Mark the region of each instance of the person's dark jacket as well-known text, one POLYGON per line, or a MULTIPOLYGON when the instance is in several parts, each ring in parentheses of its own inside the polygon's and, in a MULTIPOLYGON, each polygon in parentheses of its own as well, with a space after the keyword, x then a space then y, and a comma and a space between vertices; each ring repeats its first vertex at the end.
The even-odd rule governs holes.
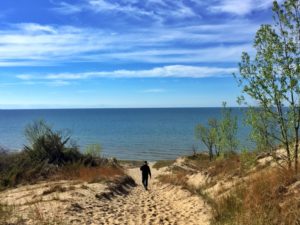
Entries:
POLYGON ((148 177, 148 174, 151 178, 151 172, 149 166, 145 164, 146 165, 141 166, 140 169, 142 172, 142 176, 144 177, 148 177))

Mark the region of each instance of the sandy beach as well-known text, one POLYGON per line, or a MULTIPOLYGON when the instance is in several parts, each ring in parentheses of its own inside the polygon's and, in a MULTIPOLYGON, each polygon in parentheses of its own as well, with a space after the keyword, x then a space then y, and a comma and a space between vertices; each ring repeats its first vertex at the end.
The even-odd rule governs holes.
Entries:
POLYGON ((201 225, 209 224, 210 215, 209 206, 198 196, 194 196, 190 193, 172 185, 163 184, 158 182, 157 176, 165 172, 163 169, 157 170, 152 167, 154 163, 150 163, 152 178, 149 183, 149 191, 145 190, 141 183, 141 175, 138 167, 128 169, 126 173, 135 180, 136 186, 124 183, 122 188, 111 189, 108 185, 99 183, 92 184, 73 181, 48 182, 11 189, 0 193, 1 202, 9 205, 13 205, 16 209, 16 218, 11 219, 12 223, 18 217, 22 217, 23 224, 38 224, 34 219, 38 215, 42 220, 47 221, 51 224, 95 224, 111 225, 115 224, 126 225, 154 224, 201 225))

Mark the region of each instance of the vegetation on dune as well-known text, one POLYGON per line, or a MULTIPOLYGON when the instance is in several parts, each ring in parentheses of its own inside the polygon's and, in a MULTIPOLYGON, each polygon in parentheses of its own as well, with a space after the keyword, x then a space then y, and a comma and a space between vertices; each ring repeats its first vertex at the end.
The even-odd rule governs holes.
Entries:
POLYGON ((218 120, 214 118, 210 119, 207 126, 200 124, 196 126, 195 133, 196 138, 200 140, 208 149, 210 160, 211 160, 215 157, 222 157, 227 154, 231 154, 237 150, 238 142, 236 137, 237 131, 237 117, 232 115, 231 109, 227 108, 225 103, 223 103, 222 118, 218 120))
MULTIPOLYGON (((299 155, 300 103, 300 0, 286 0, 281 6, 275 1, 273 5, 274 17, 274 25, 262 25, 256 34, 254 45, 257 54, 252 60, 248 53, 243 53, 239 66, 240 74, 235 76, 247 97, 241 96, 239 102, 248 106, 246 122, 252 127, 251 138, 256 143, 256 151, 250 151, 244 150, 237 152, 238 144, 237 135, 237 118, 233 116, 230 108, 223 104, 222 116, 219 120, 212 118, 205 124, 199 124, 195 129, 195 136, 208 148, 208 154, 195 154, 185 158, 183 166, 173 165, 173 160, 158 161, 153 168, 159 168, 169 166, 172 172, 158 177, 161 182, 177 185, 203 197, 211 205, 213 213, 212 224, 253 225, 285 224, 292 225, 300 224, 300 210, 298 160, 299 155), (200 187, 193 187, 188 183, 189 176, 200 171, 209 181, 200 187), (217 193, 218 197, 213 200, 205 190, 217 185, 222 186, 222 182, 231 184, 217 193), (279 166, 268 167, 259 163, 259 158, 266 155, 272 156, 279 166), (257 107, 252 107, 244 100, 249 98, 257 103, 257 107), (280 146, 286 154, 278 155, 280 146)), ((110 167, 108 161, 101 157, 101 146, 96 144, 87 147, 83 155, 76 145, 72 144, 70 135, 59 131, 55 131, 43 121, 38 121, 26 127, 25 134, 29 143, 21 152, 10 153, 0 148, 0 189, 23 183, 28 183, 48 178, 67 179, 79 179, 90 182, 97 182, 110 177, 123 174, 121 169, 114 167, 110 167)), ((0 205, 0 216, 10 216, 12 209, 5 205, 0 205)))
POLYGON ((250 225, 283 224, 296 225, 300 223, 300 208, 299 199, 286 187, 295 182, 296 178, 294 173, 277 168, 275 169, 261 172, 252 176, 244 183, 234 188, 229 194, 222 198, 217 200, 213 211, 214 215, 214 219, 212 224, 237 224, 250 225))
MULTIPOLYGON (((256 55, 254 59, 250 58, 249 54, 244 52, 242 55, 242 60, 239 65, 240 71, 240 75, 236 77, 245 94, 254 100, 259 104, 259 108, 253 108, 250 112, 251 117, 248 121, 253 128, 252 136, 258 143, 259 148, 265 150, 273 151, 277 145, 281 145, 286 151, 285 161, 290 169, 294 163, 294 168, 297 172, 298 166, 299 144, 300 112, 300 14, 300 4, 299 0, 286 0, 281 6, 275 1, 273 5, 274 19, 274 25, 262 25, 256 34, 254 44, 256 51, 256 55)), ((239 100, 248 105, 243 96, 239 100)), ((273 152, 274 158, 276 158, 276 152, 273 152)))
MULTIPOLYGON (((298 163, 299 151, 300 105, 300 0, 286 0, 280 6, 276 1, 273 3, 274 25, 262 25, 256 34, 254 45, 257 54, 252 60, 248 53, 243 53, 241 63, 239 64, 240 74, 235 76, 247 97, 242 96, 238 99, 238 103, 248 105, 246 122, 252 127, 250 138, 256 143, 256 151, 243 150, 237 154, 232 154, 235 149, 236 120, 230 114, 229 110, 224 109, 226 113, 221 120, 210 119, 207 125, 197 125, 196 130, 196 136, 207 147, 209 154, 206 158, 203 154, 186 158, 191 168, 203 171, 210 177, 214 176, 221 179, 231 179, 236 175, 246 178, 244 182, 236 184, 230 188, 225 196, 215 199, 212 205, 214 216, 212 224, 240 224, 249 225, 282 224, 300 224, 300 215, 299 192, 293 190, 293 185, 299 185, 298 163), (259 168, 263 165, 257 165, 260 158, 267 156, 271 156, 278 166, 259 168), (253 108, 247 103, 246 99, 254 100, 258 105, 253 108), (221 153, 231 152, 225 157, 219 157, 221 153)), ((213 178, 208 185, 214 185, 219 182, 213 178)), ((182 185, 186 186, 185 179, 181 177, 182 185)), ((161 179, 170 182, 170 177, 161 179)))
POLYGON ((80 179, 91 182, 98 180, 109 179, 114 176, 123 174, 122 170, 113 163, 104 158, 100 157, 101 149, 99 145, 94 145, 88 146, 86 151, 84 154, 80 152, 78 147, 71 141, 71 136, 65 132, 53 130, 46 122, 40 120, 28 125, 25 130, 25 136, 27 137, 29 145, 25 146, 21 152, 9 152, 2 149, 0 152, 0 188, 5 188, 17 185, 23 183, 33 183, 40 180, 49 179, 80 179))
POLYGON ((156 162, 153 166, 153 168, 158 169, 172 165, 175 161, 176 160, 160 160, 156 162))
POLYGON ((25 135, 30 144, 29 146, 24 147, 25 154, 29 156, 30 159, 36 162, 47 162, 47 163, 60 166, 61 165, 78 161, 82 158, 82 154, 79 151, 77 145, 69 145, 71 139, 70 135, 66 134, 61 131, 55 131, 47 124, 42 120, 40 120, 28 125, 25 129, 25 135))
POLYGON ((84 153, 89 156, 96 158, 96 157, 100 158, 101 156, 102 149, 100 145, 98 144, 92 144, 88 145, 85 149, 84 153))

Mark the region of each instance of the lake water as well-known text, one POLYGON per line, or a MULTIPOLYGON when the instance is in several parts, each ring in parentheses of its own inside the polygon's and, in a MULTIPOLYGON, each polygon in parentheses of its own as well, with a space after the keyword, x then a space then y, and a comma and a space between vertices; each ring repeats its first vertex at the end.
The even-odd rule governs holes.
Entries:
MULTIPOLYGON (((24 129, 27 124, 38 119, 43 119, 53 126, 53 128, 61 130, 66 129, 71 130, 72 137, 83 150, 87 144, 100 143, 103 149, 103 155, 107 157, 116 157, 120 159, 150 160, 169 159, 173 159, 181 155, 191 154, 193 145, 200 151, 206 148, 195 139, 194 132, 195 126, 199 123, 206 123, 208 119, 212 117, 219 118, 221 114, 221 108, 156 108, 154 109, 56 109, 34 110, 0 110, 0 146, 11 149, 20 149, 27 143, 24 134, 24 129)), ((244 114, 241 108, 233 108, 233 114, 237 115, 239 119, 239 130, 238 135, 240 143, 247 143, 247 136, 249 129, 242 122, 244 114)))

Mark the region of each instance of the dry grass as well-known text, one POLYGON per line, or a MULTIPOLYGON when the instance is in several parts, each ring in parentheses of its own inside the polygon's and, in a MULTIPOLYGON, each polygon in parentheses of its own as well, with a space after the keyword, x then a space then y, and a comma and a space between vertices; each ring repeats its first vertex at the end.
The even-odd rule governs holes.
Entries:
POLYGON ((44 191, 43 191, 42 195, 46 195, 50 194, 54 192, 63 192, 67 191, 67 188, 57 184, 58 185, 55 185, 44 191))
POLYGON ((108 166, 106 167, 102 166, 96 167, 87 167, 80 165, 81 166, 71 165, 63 168, 53 177, 56 180, 79 180, 87 182, 98 182, 111 180, 115 178, 117 176, 124 175, 124 171, 121 168, 108 166))
POLYGON ((217 201, 215 212, 215 217, 214 224, 226 224, 261 225, 278 225, 282 224, 289 225, 300 225, 300 204, 295 195, 288 195, 288 186, 296 181, 295 176, 292 172, 279 169, 273 169, 267 171, 261 172, 252 176, 246 183, 237 187, 227 196, 217 201))
POLYGON ((38 225, 66 225, 67 223, 59 216, 53 213, 45 212, 44 212, 38 204, 34 204, 30 209, 29 218, 32 222, 29 224, 38 225))
POLYGON ((201 196, 201 197, 204 201, 210 205, 215 205, 215 201, 206 193, 200 187, 198 188, 194 186, 189 185, 187 182, 187 175, 190 173, 187 171, 185 171, 181 169, 182 170, 177 170, 176 172, 171 174, 161 175, 158 177, 159 181, 163 183, 170 184, 181 187, 182 188, 185 190, 186 190, 193 194, 201 196))
POLYGON ((228 175, 239 175, 241 172, 241 164, 240 157, 237 155, 233 155, 227 158, 219 159, 212 161, 208 170, 208 172, 210 175, 211 176, 220 176, 222 177, 228 175))
POLYGON ((118 160, 118 163, 122 166, 126 168, 132 168, 139 167, 143 165, 144 161, 138 160, 118 160))
POLYGON ((163 183, 172 184, 172 185, 181 186, 183 187, 187 185, 187 173, 183 172, 177 172, 179 173, 167 174, 158 176, 159 181, 163 183))
POLYGON ((28 209, 28 215, 27 212, 25 217, 18 208, 11 205, 0 204, 0 224, 3 225, 21 225, 25 224, 40 225, 68 225, 64 221, 62 217, 58 216, 56 212, 55 214, 53 208, 53 212, 46 211, 42 209, 39 203, 33 203, 28 209))
POLYGON ((176 160, 160 160, 156 162, 153 166, 153 168, 159 169, 165 167, 171 166, 175 161, 176 160))
POLYGON ((14 206, 3 204, 0 203, 0 224, 3 225, 20 225, 24 224, 24 223, 21 217, 17 216, 16 213, 17 212, 14 206))
POLYGON ((220 176, 222 177, 226 175, 238 175, 242 173, 242 164, 241 160, 240 155, 236 154, 232 154, 222 158, 212 159, 214 160, 210 161, 209 158, 208 154, 202 153, 200 153, 195 155, 186 157, 185 161, 185 165, 195 170, 200 171, 206 171, 211 177, 220 176))

